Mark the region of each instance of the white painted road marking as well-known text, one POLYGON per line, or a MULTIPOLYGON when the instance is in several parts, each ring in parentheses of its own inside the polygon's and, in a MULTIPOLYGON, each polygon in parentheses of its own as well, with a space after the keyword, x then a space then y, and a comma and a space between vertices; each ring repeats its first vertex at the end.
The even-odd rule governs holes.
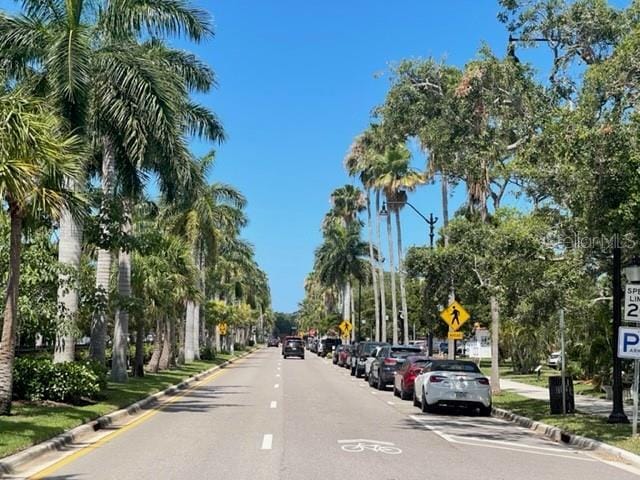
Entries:
POLYGON ((279 384, 275 384, 274 387, 275 389, 279 388, 279 384))
POLYGON ((391 401, 387 401, 387 404, 392 405, 396 404, 395 403, 391 401))
POLYGON ((273 435, 271 434, 265 434, 263 438, 261 449, 264 450, 270 450, 272 449, 273 435))
POLYGON ((366 450, 381 453, 394 455, 403 453, 401 449, 394 446, 394 443, 374 440, 360 439, 355 439, 351 440, 338 440, 338 443, 341 444, 341 449, 346 452, 353 453, 360 453, 366 451, 366 450))
POLYGON ((270 406, 271 409, 273 409, 277 408, 277 401, 271 401, 270 406))
POLYGON ((281 375, 280 374, 276 374, 276 377, 280 377, 281 375))
POLYGON ((442 428, 433 426, 425 423, 422 418, 412 415, 408 418, 410 418, 446 441, 452 443, 464 445, 522 452, 531 454, 549 456, 566 458, 574 460, 586 461, 590 462, 597 461, 561 448, 551 447, 543 447, 512 442, 487 439, 477 437, 463 436, 443 432, 442 428))

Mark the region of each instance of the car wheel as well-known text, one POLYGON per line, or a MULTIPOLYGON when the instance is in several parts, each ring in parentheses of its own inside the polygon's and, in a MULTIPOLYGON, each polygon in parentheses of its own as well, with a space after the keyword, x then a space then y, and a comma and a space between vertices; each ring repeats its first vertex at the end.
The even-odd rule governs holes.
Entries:
POLYGON ((373 387, 374 385, 373 381, 373 377, 370 372, 370 374, 368 376, 367 382, 368 381, 370 387, 373 387))
POLYGON ((283 355, 283 358, 286 359, 287 359, 287 355, 283 355))
POLYGON ((423 412, 428 413, 433 413, 436 409, 436 405, 429 405, 426 399, 426 396, 424 392, 423 392, 421 405, 422 409, 423 412))
POLYGON ((398 390, 395 385, 395 383, 394 381, 393 392, 394 396, 399 397, 400 395, 399 391, 398 390))
POLYGON ((350 371, 350 375, 352 376, 356 376, 356 371, 355 367, 352 367, 350 371))
POLYGON ((401 384, 400 393, 400 398, 403 400, 409 400, 409 398, 410 394, 407 392, 405 392, 403 384, 401 384))
POLYGON ((479 408, 479 414, 482 416, 491 416, 492 410, 492 406, 490 405, 486 407, 483 405, 482 404, 479 408))
POLYGON ((377 382, 377 389, 379 390, 383 390, 385 389, 385 385, 382 380, 381 376, 379 376, 377 382))
POLYGON ((413 403, 414 407, 419 407, 421 406, 415 393, 415 390, 413 393, 413 403))
POLYGON ((303 356, 300 357, 303 361, 305 357, 303 356))

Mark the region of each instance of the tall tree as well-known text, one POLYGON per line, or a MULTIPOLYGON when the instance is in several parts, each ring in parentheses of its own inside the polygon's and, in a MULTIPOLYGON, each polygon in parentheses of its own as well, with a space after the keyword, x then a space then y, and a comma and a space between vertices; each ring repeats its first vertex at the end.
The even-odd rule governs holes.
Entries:
POLYGON ((0 93, 0 117, 4 119, 0 126, 0 195, 4 200, 10 220, 10 244, 8 282, 6 287, 2 334, 0 341, 0 415, 10 415, 11 405, 16 334, 17 306, 20 278, 20 258, 22 239, 23 222, 28 215, 48 215, 58 219, 63 210, 77 204, 77 199, 68 187, 68 180, 77 181, 82 180, 82 167, 79 157, 79 138, 65 136, 59 119, 50 112, 50 106, 27 96, 23 90, 0 93))

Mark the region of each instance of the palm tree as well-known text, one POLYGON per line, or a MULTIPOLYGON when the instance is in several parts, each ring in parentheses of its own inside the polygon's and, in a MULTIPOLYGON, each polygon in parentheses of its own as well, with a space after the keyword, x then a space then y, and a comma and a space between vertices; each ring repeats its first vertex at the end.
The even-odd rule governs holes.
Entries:
POLYGON ((80 181, 82 177, 82 169, 78 154, 79 141, 78 137, 68 137, 63 133, 59 119, 50 113, 50 106, 27 96, 24 91, 19 89, 12 92, 1 92, 0 97, 0 139, 0 195, 5 202, 10 220, 10 241, 9 268, 0 346, 0 415, 10 415, 11 405, 16 334, 17 306, 20 277, 20 258, 23 222, 28 215, 47 215, 58 219, 62 210, 76 204, 78 200, 67 187, 67 180, 80 181))
MULTIPOLYGON (((107 200, 114 183, 108 180, 113 169, 109 163, 115 154, 113 138, 95 131, 96 127, 114 126, 125 132, 123 146, 140 154, 145 147, 144 136, 137 135, 136 127, 144 124, 144 118, 137 118, 128 108, 133 98, 136 103, 150 86, 131 74, 131 65, 149 65, 136 51, 134 38, 150 35, 153 39, 181 33, 197 42, 211 35, 212 31, 206 14, 181 2, 166 0, 147 2, 128 0, 89 2, 78 0, 43 2, 36 0, 24 0, 24 16, 10 17, 0 14, 0 61, 11 67, 10 75, 18 78, 33 73, 32 65, 40 66, 35 72, 39 81, 33 82, 37 91, 50 93, 57 110, 66 121, 68 131, 84 135, 87 142, 98 146, 107 162, 103 169, 106 173, 105 189, 107 200), (100 115, 89 116, 90 110, 96 110, 100 115), (109 89, 111 84, 122 88, 109 89)), ((62 328, 69 319, 72 324, 77 311, 78 301, 76 289, 69 282, 69 273, 61 275, 59 302, 64 306, 60 321, 60 334, 56 344, 55 361, 73 360, 73 328, 62 328)), ((61 215, 59 255, 61 263, 69 265, 70 270, 77 270, 80 259, 82 228, 67 211, 61 215)), ((101 276, 97 285, 104 288, 105 266, 110 264, 110 256, 103 252, 101 260, 101 276)), ((104 359, 104 350, 102 337, 93 342, 95 358, 104 359)), ((104 318, 97 317, 96 337, 104 336, 104 318)), ((206 84, 206 78, 198 75, 187 87, 194 88, 206 84)), ((189 108, 183 116, 197 118, 199 109, 189 108)), ((160 102, 155 110, 165 115, 168 111, 160 102)), ((159 77, 160 81, 172 72, 168 68, 165 76, 159 77)), ((178 126, 175 122, 167 121, 165 125, 178 126)), ((182 71, 185 75, 189 69, 183 65, 182 71)), ((170 87, 172 82, 165 82, 164 87, 170 87)))
MULTIPOLYGON (((202 182, 187 191, 168 206, 164 214, 173 231, 183 236, 190 245, 194 262, 199 272, 201 290, 204 295, 205 281, 205 266, 209 263, 213 262, 218 253, 219 247, 228 237, 235 237, 246 223, 246 219, 242 210, 246 204, 244 196, 230 185, 215 183, 208 185, 202 182)), ((199 357, 200 304, 196 302, 188 302, 185 320, 185 361, 190 362, 199 357)), ((199 177, 203 180, 213 161, 213 156, 209 155, 197 162, 199 177)))
MULTIPOLYGON (((383 270, 378 265, 378 259, 374 254, 374 250, 379 251, 379 239, 374 248, 373 231, 373 225, 371 209, 371 196, 372 182, 371 184, 374 155, 372 141, 372 131, 370 129, 357 137, 352 144, 344 160, 344 164, 349 176, 359 176, 360 181, 366 191, 366 200, 369 252, 369 256, 371 267, 372 283, 374 298, 375 330, 375 340, 380 342, 380 319, 386 317, 384 279, 384 274, 381 275, 382 281, 379 288, 378 277, 379 275, 378 270, 383 270)), ((377 220, 378 216, 376 214, 376 229, 377 227, 377 220)))
POLYGON ((363 259, 368 253, 368 245, 360 239, 360 224, 352 223, 346 226, 337 221, 328 224, 324 231, 324 242, 316 251, 314 269, 318 271, 318 277, 321 283, 328 286, 333 284, 342 290, 343 319, 351 321, 351 283, 353 278, 363 282, 366 277, 366 267, 363 259))
MULTIPOLYGON (((393 147, 389 147, 381 157, 378 166, 377 176, 373 181, 378 187, 383 189, 389 210, 395 212, 396 227, 398 246, 398 258, 400 278, 400 288, 403 319, 403 342, 407 344, 409 340, 408 313, 403 262, 402 242, 400 216, 400 211, 407 201, 407 191, 413 191, 417 186, 426 182, 426 178, 424 174, 410 167, 411 154, 404 145, 399 144, 393 147)), ((397 307, 395 297, 395 272, 393 262, 393 243, 391 231, 391 217, 387 215, 387 231, 389 242, 389 252, 391 273, 393 318, 393 342, 397 344, 397 307)))

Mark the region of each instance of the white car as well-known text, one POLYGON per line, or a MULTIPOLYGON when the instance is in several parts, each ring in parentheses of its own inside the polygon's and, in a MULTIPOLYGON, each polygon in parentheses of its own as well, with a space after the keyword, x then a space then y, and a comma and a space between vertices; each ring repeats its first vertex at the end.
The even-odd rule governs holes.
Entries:
POLYGON ((550 368, 557 369, 561 368, 562 356, 562 351, 552 352, 551 354, 548 358, 547 363, 550 368))
POLYGON ((385 345, 378 346, 373 349, 368 355, 366 359, 365 366, 365 371, 364 376, 365 380, 368 380, 371 368, 371 366, 373 362, 377 356, 378 352, 384 346, 388 344, 383 344, 385 345))
POLYGON ((439 360, 435 359, 425 365, 421 374, 415 378, 413 405, 421 407, 423 412, 433 412, 438 405, 457 406, 464 406, 479 409, 480 415, 489 416, 492 408, 491 393, 489 379, 483 375, 476 364, 470 361, 456 360, 439 360))

